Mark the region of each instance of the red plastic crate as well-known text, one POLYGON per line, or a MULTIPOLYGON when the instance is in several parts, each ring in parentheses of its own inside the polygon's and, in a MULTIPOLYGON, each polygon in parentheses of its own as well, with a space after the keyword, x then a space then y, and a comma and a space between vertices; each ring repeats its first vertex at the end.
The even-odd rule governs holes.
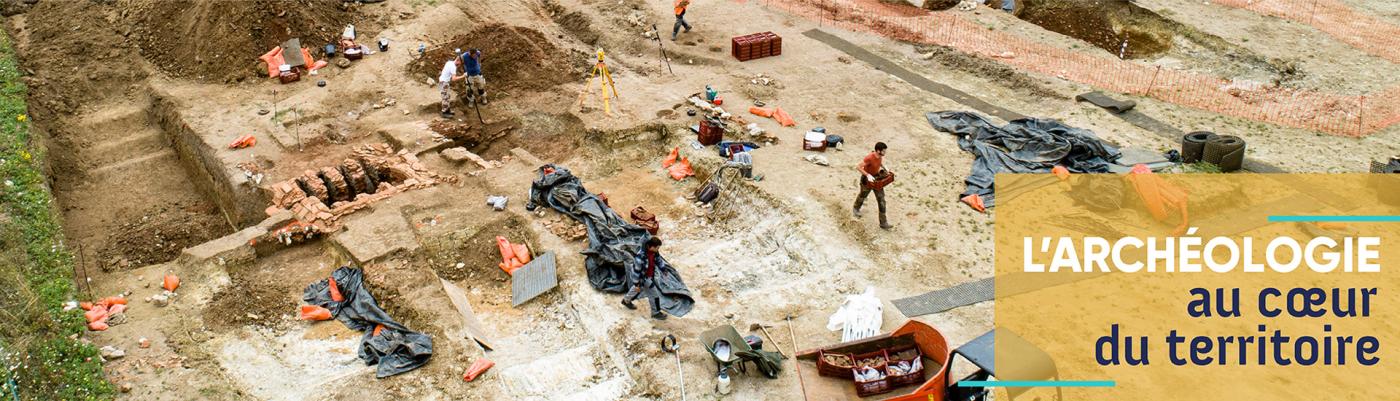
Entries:
POLYGON ((734 37, 731 40, 731 54, 737 59, 741 61, 746 61, 754 59, 775 56, 781 54, 781 37, 771 32, 761 32, 752 34, 734 37))

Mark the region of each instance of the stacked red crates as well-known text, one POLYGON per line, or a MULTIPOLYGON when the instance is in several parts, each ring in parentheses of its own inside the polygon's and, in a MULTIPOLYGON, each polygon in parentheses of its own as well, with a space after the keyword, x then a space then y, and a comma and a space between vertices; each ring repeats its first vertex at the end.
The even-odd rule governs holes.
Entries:
POLYGON ((771 32, 758 33, 740 36, 732 38, 732 55, 740 61, 747 61, 755 59, 780 55, 782 52, 782 38, 771 32))

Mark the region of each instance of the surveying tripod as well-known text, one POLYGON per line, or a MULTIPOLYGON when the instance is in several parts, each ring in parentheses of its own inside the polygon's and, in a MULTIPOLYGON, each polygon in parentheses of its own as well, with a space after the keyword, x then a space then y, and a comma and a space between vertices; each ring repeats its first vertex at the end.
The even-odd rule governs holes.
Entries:
MULTIPOLYGON (((599 48, 596 53, 597 58, 597 62, 589 78, 580 94, 579 101, 579 105, 582 110, 586 96, 591 92, 593 80, 597 78, 600 83, 598 94, 602 101, 605 114, 612 117, 611 108, 611 100, 615 98, 620 100, 615 84, 609 70, 604 61, 605 55, 603 50, 599 48)), ((619 102, 619 111, 621 110, 621 106, 619 102)))

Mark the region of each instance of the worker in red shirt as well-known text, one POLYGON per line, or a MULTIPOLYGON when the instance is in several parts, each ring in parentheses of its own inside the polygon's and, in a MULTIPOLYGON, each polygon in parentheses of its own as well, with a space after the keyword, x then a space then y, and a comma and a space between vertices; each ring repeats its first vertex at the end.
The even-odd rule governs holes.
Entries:
POLYGON ((856 169, 861 173, 860 184, 860 192, 853 206, 853 215, 856 219, 861 217, 861 208, 869 193, 874 192, 878 206, 880 227, 887 230, 894 227, 888 223, 886 215, 886 203, 883 187, 876 188, 872 186, 879 176, 884 175, 886 171, 883 166, 883 158, 888 147, 884 142, 877 142, 872 153, 866 155, 856 169))
POLYGON ((667 317, 663 311, 660 303, 662 295, 657 275, 663 270, 667 268, 667 262, 658 253, 663 241, 656 237, 650 237, 644 244, 644 250, 637 257, 629 274, 629 280, 632 287, 625 295, 621 303, 629 309, 637 309, 633 301, 643 297, 648 298, 651 309, 651 318, 664 321, 667 317))
POLYGON ((682 26, 688 34, 691 30, 691 26, 685 21, 684 17, 691 0, 676 0, 675 3, 674 9, 676 20, 673 29, 672 40, 675 41, 682 26))

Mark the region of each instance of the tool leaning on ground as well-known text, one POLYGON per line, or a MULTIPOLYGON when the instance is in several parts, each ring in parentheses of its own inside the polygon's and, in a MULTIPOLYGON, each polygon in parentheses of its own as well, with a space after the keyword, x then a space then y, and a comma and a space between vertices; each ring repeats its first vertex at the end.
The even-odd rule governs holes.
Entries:
POLYGON ((678 379, 680 383, 681 401, 687 400, 686 399, 684 376, 679 353, 680 346, 676 337, 672 334, 668 334, 660 341, 660 346, 663 351, 675 355, 677 366, 678 379))
MULTIPOLYGON (((480 103, 476 101, 469 99, 474 99, 474 97, 463 98, 463 101, 471 104, 475 110, 478 119, 481 124, 485 124, 485 123, 480 110, 480 103)), ((466 79, 466 84, 468 88, 468 94, 475 94, 476 92, 475 88, 470 79, 466 79)), ((484 94, 480 96, 484 96, 484 94)))
MULTIPOLYGON (((808 401, 807 391, 805 384, 805 380, 802 375, 801 370, 801 363, 794 363, 801 387, 804 401, 808 401)), ((797 348, 795 333, 792 328, 791 321, 793 316, 789 314, 784 317, 790 334, 791 343, 794 353, 797 348)))
POLYGON ((656 24, 653 24, 653 31, 655 34, 654 40, 658 43, 662 59, 665 63, 670 74, 675 75, 669 62, 669 58, 664 48, 663 42, 660 37, 659 30, 656 24))

